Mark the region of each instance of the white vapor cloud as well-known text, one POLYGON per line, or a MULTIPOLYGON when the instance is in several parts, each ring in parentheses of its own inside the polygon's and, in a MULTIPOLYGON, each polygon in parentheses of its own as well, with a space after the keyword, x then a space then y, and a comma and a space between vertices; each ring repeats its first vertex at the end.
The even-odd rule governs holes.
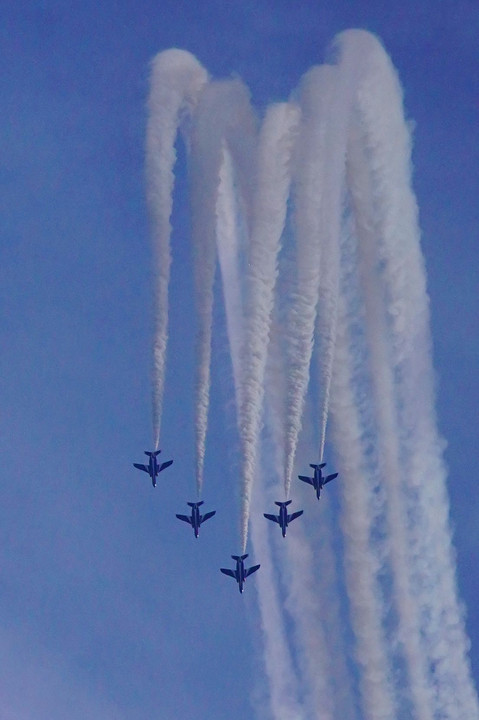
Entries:
MULTIPOLYGON (((457 592, 441 440, 436 424, 427 291, 415 200, 411 187, 411 143, 396 72, 378 40, 365 31, 347 31, 336 38, 330 64, 310 69, 289 101, 268 106, 259 124, 242 81, 208 82, 206 71, 187 53, 168 51, 154 61, 147 143, 147 169, 157 272, 154 392, 154 436, 158 445, 167 343, 170 216, 174 177, 174 143, 179 125, 185 134, 190 172, 196 295, 199 326, 196 419, 197 489, 202 489, 209 409, 214 275, 219 263, 236 400, 241 468, 240 548, 245 553, 249 531, 261 568, 254 581, 258 591, 270 714, 276 720, 330 720, 346 713, 373 720, 409 717, 419 720, 479 720, 478 701, 470 670, 464 616, 457 592), (339 523, 328 518, 327 529, 316 530, 311 519, 300 518, 279 542, 262 517, 262 506, 281 495, 289 499, 301 433, 313 428, 318 436, 309 443, 321 461, 330 439, 340 475, 329 492, 340 494, 339 523), (329 657, 336 640, 343 653, 348 637, 356 665, 329 657), (304 429, 307 402, 315 417, 304 429), (325 600, 336 605, 334 612, 321 612, 325 600)), ((311 491, 307 496, 322 523, 324 498, 317 505, 311 491)))

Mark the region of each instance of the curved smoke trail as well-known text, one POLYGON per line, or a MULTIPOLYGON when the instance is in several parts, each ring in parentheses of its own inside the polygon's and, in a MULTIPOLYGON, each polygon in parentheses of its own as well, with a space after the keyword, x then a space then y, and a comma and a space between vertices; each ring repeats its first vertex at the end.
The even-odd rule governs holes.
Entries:
MULTIPOLYGON (((347 686, 344 708, 358 690, 363 717, 372 720, 412 717, 417 720, 479 720, 479 708, 469 666, 463 615, 457 594, 441 442, 436 427, 428 304, 415 201, 411 188, 410 140, 395 71, 377 39, 362 31, 350 31, 338 37, 334 65, 312 69, 304 78, 294 101, 269 107, 258 135, 246 88, 237 81, 207 84, 206 72, 187 54, 160 55, 152 93, 148 141, 148 175, 159 270, 155 389, 155 438, 158 442, 167 334, 167 293, 170 259, 169 242, 175 135, 185 114, 192 187, 197 298, 200 327, 197 408, 197 483, 201 493, 209 398, 213 292, 216 253, 220 266, 234 378, 242 459, 241 544, 246 549, 251 500, 262 504, 265 494, 259 485, 252 495, 257 464, 274 475, 282 465, 285 492, 288 498, 309 385, 313 345, 319 344, 320 420, 319 457, 323 454, 329 407, 340 476, 336 484, 341 493, 340 535, 330 541, 343 549, 344 578, 321 585, 314 573, 324 567, 315 543, 300 530, 287 538, 289 559, 279 575, 262 566, 259 586, 271 711, 275 719, 334 717, 341 695, 333 689, 329 703, 322 702, 333 667, 326 656, 329 637, 319 610, 324 586, 340 606, 342 581, 348 598, 348 630, 354 639, 356 668, 340 681, 347 686), (265 420, 273 452, 262 441, 263 403, 267 404, 265 420), (292 634, 280 609, 286 605, 294 625, 292 634), (289 256, 293 241, 297 245, 294 269, 289 256), (282 242, 287 244, 288 263, 281 256, 282 242)), ((280 557, 266 537, 259 512, 251 515, 253 544, 272 565, 280 557)), ((338 610, 331 632, 340 633, 338 610)))
POLYGON ((376 253, 381 260, 384 285, 384 303, 390 337, 390 366, 394 379, 394 388, 378 387, 383 422, 387 420, 384 411, 389 398, 395 403, 397 423, 384 435, 385 452, 390 453, 398 441, 402 446, 396 450, 396 469, 389 467, 385 475, 391 500, 389 528, 392 560, 402 567, 394 569, 397 586, 395 596, 399 614, 405 622, 401 635, 410 641, 405 643, 409 664, 409 677, 418 709, 418 718, 432 718, 432 693, 436 713, 447 718, 479 718, 479 708, 467 657, 468 645, 461 606, 458 602, 442 453, 442 444, 436 429, 428 303, 423 259, 420 250, 416 203, 410 187, 410 136, 403 118, 400 87, 390 61, 378 42, 370 50, 370 69, 358 103, 364 151, 367 156, 374 202, 369 203, 374 212, 373 228, 379 241, 376 253), (404 586, 409 587, 409 597, 403 597, 404 586))
POLYGON ((243 501, 242 506, 242 547, 245 552, 247 540, 251 491, 256 469, 257 446, 263 410, 264 379, 274 300, 274 293, 278 270, 278 256, 281 238, 285 226, 291 174, 291 159, 298 127, 299 109, 295 104, 276 104, 268 109, 260 131, 258 146, 258 167, 256 179, 256 192, 252 215, 253 221, 248 250, 248 269, 246 275, 246 296, 242 358, 240 425, 242 452, 243 501))
MULTIPOLYGON (((284 622, 281 611, 281 603, 271 560, 271 550, 262 518, 252 517, 251 530, 255 550, 261 555, 264 572, 258 575, 258 593, 264 644, 264 663, 269 686, 269 698, 272 716, 277 720, 290 720, 301 716, 296 679, 284 622)), ((244 317, 240 267, 241 268, 239 209, 236 200, 232 157, 225 145, 222 152, 216 211, 218 254, 221 271, 228 334, 232 363, 237 409, 242 405, 242 383, 241 350, 243 345, 244 317)), ((255 486, 255 500, 260 504, 264 504, 261 486, 255 486)))
POLYGON ((329 115, 337 79, 336 68, 330 67, 313 68, 303 79, 298 99, 302 114, 298 145, 295 162, 293 192, 294 204, 294 230, 297 252, 297 274, 295 291, 290 311, 287 336, 288 378, 287 411, 285 433, 285 465, 284 474, 285 496, 289 498, 293 468, 305 398, 309 381, 309 370, 314 340, 314 331, 319 291, 321 256, 321 202, 326 180, 324 162, 329 115))
POLYGON ((153 438, 155 451, 159 444, 165 375, 168 332, 168 291, 171 261, 170 245, 172 200, 174 181, 173 170, 176 158, 174 146, 178 128, 183 119, 191 115, 202 87, 207 81, 207 73, 194 56, 183 50, 171 49, 158 54, 152 63, 151 87, 148 106, 149 113, 146 137, 146 159, 147 199, 151 217, 154 258, 155 282, 154 286, 155 302, 153 352, 153 438))
MULTIPOLYGON (((210 393, 210 375, 214 278, 215 274, 217 233, 223 233, 224 224, 218 221, 218 213, 222 213, 218 200, 221 182, 221 174, 225 160, 225 144, 236 154, 237 145, 241 138, 242 151, 241 160, 246 163, 253 152, 256 132, 256 122, 249 100, 249 92, 239 79, 225 82, 211 82, 204 89, 199 100, 192 124, 190 143, 190 171, 192 218, 192 235, 194 254, 196 303, 198 319, 196 402, 195 442, 196 446, 196 480, 198 496, 202 491, 210 393)), ((231 197, 234 193, 233 178, 228 192, 231 197)), ((227 208, 225 218, 232 216, 232 208, 227 208)), ((245 183, 242 177, 243 188, 245 183)))
POLYGON ((412 701, 421 719, 432 718, 432 698, 420 646, 419 614, 409 576, 407 558, 407 526, 404 499, 401 489, 403 470, 400 463, 399 437, 400 431, 396 417, 394 379, 394 372, 390 362, 383 291, 377 269, 377 227, 372 213, 372 192, 368 175, 368 163, 361 145, 357 147, 353 141, 350 146, 348 155, 350 174, 351 201, 354 208, 355 225, 360 247, 358 269, 363 290, 369 358, 368 364, 372 381, 371 398, 377 431, 378 470, 387 494, 387 503, 384 509, 388 530, 384 552, 390 562, 394 585, 394 592, 397 615, 396 643, 401 639, 407 664, 412 701))

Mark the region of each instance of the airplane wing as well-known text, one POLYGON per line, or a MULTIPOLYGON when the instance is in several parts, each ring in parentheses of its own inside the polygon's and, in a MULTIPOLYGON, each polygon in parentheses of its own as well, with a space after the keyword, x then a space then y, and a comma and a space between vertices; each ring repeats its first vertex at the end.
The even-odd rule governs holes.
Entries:
POLYGON ((279 519, 277 516, 270 514, 268 514, 264 513, 264 517, 279 524, 279 519))
POLYGON ((163 471, 163 470, 172 465, 173 461, 174 460, 169 460, 171 461, 167 461, 161 464, 159 468, 159 472, 163 471))
POLYGON ((308 477, 299 475, 298 478, 304 482, 309 483, 307 484, 313 485, 313 478, 308 477))
POLYGON ((138 469, 142 470, 148 473, 149 471, 148 467, 146 465, 142 464, 133 463, 134 467, 138 469))
POLYGON ((258 564, 247 569, 245 573, 245 577, 248 577, 260 568, 260 565, 258 564))
POLYGON ((235 579, 236 579, 236 575, 234 571, 230 569, 224 568, 220 568, 220 571, 224 574, 234 578, 235 579))
POLYGON ((187 516, 179 514, 176 514, 176 517, 181 520, 187 522, 191 525, 191 518, 187 516))
POLYGON ((201 515, 200 522, 201 523, 209 519, 215 515, 216 513, 216 511, 211 511, 202 516, 201 515))
POLYGON ((288 522, 290 522, 295 519, 299 517, 303 514, 303 510, 299 511, 298 511, 288 516, 288 522))
POLYGON ((325 484, 336 478, 338 475, 338 473, 334 473, 326 477, 325 481, 324 479, 324 484, 325 484))

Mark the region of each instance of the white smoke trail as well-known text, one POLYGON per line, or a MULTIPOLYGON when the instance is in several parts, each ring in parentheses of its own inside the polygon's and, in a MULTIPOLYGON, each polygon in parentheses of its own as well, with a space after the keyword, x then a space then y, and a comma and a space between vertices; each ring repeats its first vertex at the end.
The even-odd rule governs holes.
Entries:
MULTIPOLYGON (((256 125, 249 101, 249 93, 239 80, 224 82, 210 82, 203 91, 194 116, 190 141, 190 170, 192 217, 192 236, 195 254, 195 277, 196 303, 199 327, 198 334, 198 354, 196 392, 196 479, 198 496, 202 492, 210 390, 211 341, 212 333, 213 291, 216 261, 217 211, 222 215, 220 223, 237 214, 231 203, 234 195, 232 169, 224 170, 224 162, 232 162, 224 154, 225 143, 229 141, 234 151, 238 142, 242 138, 242 163, 247 159, 246 146, 253 145, 256 125), (228 190, 224 196, 224 183, 222 183, 223 199, 217 204, 218 188, 221 183, 220 168, 229 175, 228 190), (223 203, 230 205, 224 209, 223 203)), ((220 232, 232 232, 232 226, 220 232)))
POLYGON ((295 176, 295 226, 298 251, 297 301, 293 304, 288 331, 290 347, 289 391, 286 442, 285 488, 288 497, 305 399, 308 388, 315 329, 319 335, 320 353, 321 425, 320 429, 319 458, 323 459, 334 355, 339 275, 339 248, 340 224, 345 167, 346 142, 352 96, 362 69, 361 58, 354 64, 341 58, 341 66, 325 66, 313 68, 302 78, 299 95, 303 116, 295 176))
MULTIPOLYGON (((344 543, 344 557, 348 595, 351 611, 351 619, 356 641, 356 656, 360 669, 360 689, 364 714, 368 720, 394 720, 395 708, 390 660, 382 625, 383 605, 377 578, 380 562, 370 542, 375 517, 374 502, 375 487, 364 454, 362 413, 353 390, 356 369, 351 355, 350 334, 354 318, 350 316, 345 298, 340 295, 338 305, 338 322, 331 402, 334 442, 338 454, 343 507, 341 521, 344 543)), ((342 293, 350 279, 350 273, 344 268, 342 293)))
MULTIPOLYGON (((342 496, 341 523, 347 591, 355 642, 363 716, 369 720, 392 720, 400 715, 422 720, 479 720, 479 710, 469 668, 463 615, 457 596, 441 441, 436 430, 428 307, 415 201, 410 188, 410 139, 402 113, 400 90, 391 64, 378 42, 365 32, 341 34, 337 65, 314 69, 304 77, 298 97, 302 117, 293 102, 276 105, 267 110, 258 141, 247 89, 238 81, 207 84, 206 72, 186 53, 160 54, 152 85, 147 146, 149 190, 159 271, 155 344, 154 427, 156 448, 159 439, 167 333, 170 219, 175 140, 178 124, 189 119, 197 300, 200 327, 196 420, 197 482, 201 493, 208 416, 215 252, 219 258, 234 379, 242 457, 241 543, 245 551, 257 454, 274 476, 282 466, 285 493, 288 498, 307 392, 313 346, 320 336, 320 423, 319 454, 322 459, 330 405, 342 496), (285 231, 289 201, 293 204, 297 278, 288 269, 287 296, 297 283, 287 324, 279 311, 272 322, 281 238, 285 231), (265 384, 268 388, 266 423, 274 439, 271 454, 259 449, 265 384), (279 362, 267 364, 268 344, 272 335, 279 362), (286 382, 274 382, 284 360, 286 382), (295 184, 290 199, 292 164, 295 184)), ((328 720, 339 712, 339 694, 327 687, 334 670, 327 656, 328 636, 320 610, 316 536, 306 538, 302 526, 286 538, 287 570, 271 571, 280 554, 272 551, 260 513, 251 513, 252 537, 262 567, 257 579, 272 713, 277 720, 308 717, 328 720), (283 597, 294 624, 292 633, 281 611, 283 597), (303 682, 301 698, 295 660, 303 682)), ((254 505, 264 502, 264 488, 256 482, 254 505)), ((337 583, 323 585, 339 600, 337 583)))
POLYGON ((301 419, 309 378, 309 369, 312 352, 319 288, 321 253, 321 227, 320 214, 321 200, 325 185, 324 162, 325 146, 329 115, 337 74, 334 67, 321 67, 312 69, 302 80, 299 98, 302 113, 296 158, 293 192, 294 202, 294 228, 297 250, 297 269, 296 288, 290 313, 287 331, 288 382, 287 417, 285 433, 285 465, 284 474, 285 496, 289 497, 294 460, 301 424, 301 419))
POLYGON ((264 377, 274 301, 274 292, 278 271, 278 256, 281 238, 285 225, 291 174, 291 159, 298 126, 299 110, 295 104, 284 103, 271 106, 266 113, 260 132, 258 147, 258 164, 253 211, 253 224, 250 239, 246 280, 246 295, 244 340, 242 352, 243 369, 241 391, 240 426, 243 468, 242 529, 242 547, 244 552, 247 540, 251 492, 256 470, 257 443, 261 425, 264 393, 264 377))
MULTIPOLYGON (((282 538, 278 528, 274 526, 270 530, 275 540, 275 559, 282 582, 284 605, 293 622, 290 638, 297 660, 302 702, 302 717, 324 720, 342 715, 350 720, 354 717, 349 678, 345 660, 345 649, 337 605, 337 586, 334 567, 334 558, 328 534, 330 528, 324 530, 324 505, 319 526, 310 522, 306 514, 288 530, 286 539, 282 538), (332 644, 328 647, 326 639, 328 635, 332 637, 332 644)), ((285 369, 278 332, 273 332, 270 344, 266 376, 266 410, 265 417, 266 437, 270 439, 271 449, 263 449, 262 455, 269 458, 268 467, 263 462, 261 483, 266 482, 262 478, 269 478, 270 490, 268 498, 270 506, 277 498, 278 489, 272 479, 282 478, 284 469, 285 389, 285 369)), ((253 524, 252 537, 256 556, 263 559, 263 552, 256 544, 253 524)), ((254 504, 259 500, 254 490, 254 504)))
MULTIPOLYGON (((300 675, 304 692, 304 703, 310 717, 325 720, 332 720, 335 716, 335 698, 331 686, 331 663, 328 655, 325 637, 324 619, 321 614, 322 606, 317 591, 317 578, 315 577, 313 559, 314 551, 299 523, 289 529, 282 550, 287 556, 288 573, 286 579, 286 607, 294 620, 295 636, 295 644, 300 666, 300 675)), ((278 534, 278 543, 283 540, 278 534)))
MULTIPOLYGON (((304 714, 300 703, 297 677, 290 651, 289 634, 286 629, 283 608, 273 554, 268 537, 268 528, 265 520, 260 513, 254 512, 251 516, 251 538, 256 557, 261 558, 261 568, 257 575, 256 582, 264 639, 264 661, 269 683, 270 702, 273 718, 277 720, 300 720, 304 714)), ((254 485, 253 494, 255 505, 260 508, 266 507, 266 494, 263 488, 262 478, 254 485)), ((260 465, 262 473, 266 474, 269 469, 267 463, 260 465)), ((264 710, 259 715, 260 719, 264 717, 264 710)))
POLYGON ((323 462, 330 397, 336 339, 337 309, 339 286, 339 257, 341 221, 345 167, 346 127, 346 120, 349 116, 350 95, 351 89, 342 82, 343 90, 338 104, 334 109, 337 114, 337 120, 333 124, 332 136, 327 144, 325 158, 327 169, 327 182, 323 195, 321 207, 321 233, 323 245, 322 258, 320 266, 320 281, 318 302, 316 331, 319 343, 320 425, 319 448, 319 463, 323 462))
POLYGON ((227 330, 231 356, 237 408, 241 405, 241 348, 243 333, 243 302, 240 272, 240 249, 238 219, 238 205, 235 193, 233 166, 229 150, 224 146, 222 152, 222 161, 220 169, 220 180, 216 208, 218 257, 221 271, 227 330))
MULTIPOLYGON (((366 333, 372 387, 371 410, 376 414, 375 423, 377 429, 378 471, 383 490, 387 490, 386 516, 387 526, 386 542, 393 575, 393 589, 398 618, 396 641, 402 643, 408 665, 410 693, 415 716, 424 720, 432 718, 431 695, 419 642, 420 634, 417 608, 409 581, 406 558, 406 544, 404 506, 401 495, 397 420, 395 416, 395 402, 393 378, 387 345, 387 329, 383 317, 384 298, 377 284, 377 250, 375 246, 377 233, 374 223, 374 194, 369 183, 367 161, 361 147, 351 143, 348 158, 350 187, 356 230, 359 242, 358 269, 362 284, 366 333)), ((355 66, 366 58, 371 49, 361 34, 343 36, 342 40, 345 62, 355 66)), ((367 435, 358 445, 356 462, 366 468, 367 458, 367 435)), ((370 558, 376 556, 376 577, 380 571, 385 559, 384 551, 376 544, 370 551, 370 558)), ((374 515, 368 508, 365 518, 369 537, 374 527, 374 515)), ((376 610, 380 621, 384 620, 383 600, 378 597, 376 610)), ((378 647, 383 653, 386 649, 383 631, 379 626, 378 647)), ((358 96, 362 97, 363 77, 369 78, 369 68, 363 67, 364 74, 358 87, 358 96)), ((351 379, 357 386, 355 393, 357 406, 362 381, 351 379)), ((377 507, 376 514, 384 513, 384 507, 377 507)), ((392 702, 392 683, 387 679, 392 702)), ((376 84, 375 89, 380 95, 382 88, 376 84)), ((390 660, 394 655, 394 650, 389 650, 390 660)), ((358 139, 353 127, 352 138, 358 139)), ((348 544, 346 539, 346 556, 348 556, 348 544)), ((352 343, 351 351, 357 353, 352 343)), ((363 692, 363 704, 367 697, 363 692)))
MULTIPOLYGON (((288 645, 275 579, 271 553, 262 517, 255 516, 251 519, 252 537, 255 553, 260 557, 262 566, 257 578, 257 585, 265 648, 264 653, 265 667, 269 682, 270 707, 275 720, 300 720, 301 714, 297 699, 296 679, 288 645)), ((242 382, 241 349, 243 342, 243 305, 240 275, 239 219, 238 204, 235 194, 234 174, 231 156, 225 145, 223 149, 216 211, 217 223, 218 256, 220 264, 226 313, 227 329, 231 353, 237 408, 241 407, 242 382)), ((257 484, 255 492, 255 502, 260 506, 264 504, 262 487, 257 484)))
POLYGON ((396 396, 382 387, 381 396, 397 402, 400 425, 399 432, 391 428, 386 447, 391 453, 393 437, 399 437, 403 446, 399 473, 389 475, 405 488, 409 518, 409 548, 405 549, 401 524, 407 516, 397 490, 391 499, 392 511, 390 520, 392 552, 400 554, 401 572, 396 570, 397 587, 396 602, 403 602, 401 590, 409 572, 409 588, 415 600, 405 599, 403 636, 409 640, 410 679, 420 719, 431 717, 431 692, 424 692, 424 651, 418 645, 418 613, 422 620, 421 633, 425 640, 426 654, 433 672, 436 711, 442 718, 479 718, 479 709, 467 659, 468 643, 465 635, 463 613, 458 601, 455 583, 455 569, 448 518, 448 505, 442 456, 442 444, 437 433, 434 408, 433 375, 430 347, 428 303, 423 262, 420 252, 416 202, 410 188, 410 137, 402 115, 400 87, 383 49, 369 38, 359 38, 360 43, 369 45, 371 67, 360 95, 359 108, 371 178, 377 236, 381 240, 376 254, 382 259, 386 293, 385 302, 392 341, 396 396), (397 537, 395 524, 402 537, 397 537))
MULTIPOLYGON (((380 475, 383 489, 387 492, 385 513, 388 531, 385 540, 385 552, 388 557, 393 575, 393 590, 397 614, 396 643, 403 647, 406 658, 411 699, 418 718, 425 720, 432 718, 432 698, 420 645, 419 611, 410 581, 407 558, 407 527, 403 494, 401 488, 403 470, 399 461, 399 431, 395 402, 394 374, 391 366, 386 323, 384 297, 377 270, 377 228, 372 216, 373 196, 368 175, 368 162, 361 147, 356 147, 353 140, 349 150, 350 188, 359 245, 358 270, 361 278, 365 308, 366 333, 369 351, 369 364, 372 388, 371 401, 378 431, 376 443, 380 475)), ((350 137, 356 138, 354 131, 350 137)))
POLYGON ((155 288, 155 306, 153 352, 153 432, 154 450, 158 448, 160 436, 168 334, 168 293, 171 259, 170 246, 172 199, 174 180, 173 170, 176 158, 174 146, 179 124, 192 113, 202 87, 207 81, 207 73, 192 54, 182 50, 172 49, 158 54, 152 62, 151 89, 149 99, 149 114, 146 137, 146 161, 147 197, 151 218, 154 254, 155 288))

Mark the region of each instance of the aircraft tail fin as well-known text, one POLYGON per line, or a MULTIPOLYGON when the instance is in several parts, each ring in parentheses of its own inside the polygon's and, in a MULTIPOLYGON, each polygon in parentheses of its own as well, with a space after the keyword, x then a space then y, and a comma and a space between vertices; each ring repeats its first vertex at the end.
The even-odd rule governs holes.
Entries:
POLYGON ((310 464, 310 467, 314 469, 321 469, 326 466, 326 463, 322 463, 320 464, 310 464))
POLYGON ((204 504, 204 501, 200 501, 198 502, 187 502, 187 504, 188 506, 193 508, 195 507, 199 507, 204 504))
POLYGON ((279 501, 275 501, 275 504, 280 507, 282 506, 286 506, 285 507, 291 504, 292 500, 288 500, 290 501, 281 502, 279 501))
POLYGON ((240 560, 245 560, 248 556, 248 554, 244 554, 246 555, 239 556, 233 555, 231 556, 235 561, 240 560))

